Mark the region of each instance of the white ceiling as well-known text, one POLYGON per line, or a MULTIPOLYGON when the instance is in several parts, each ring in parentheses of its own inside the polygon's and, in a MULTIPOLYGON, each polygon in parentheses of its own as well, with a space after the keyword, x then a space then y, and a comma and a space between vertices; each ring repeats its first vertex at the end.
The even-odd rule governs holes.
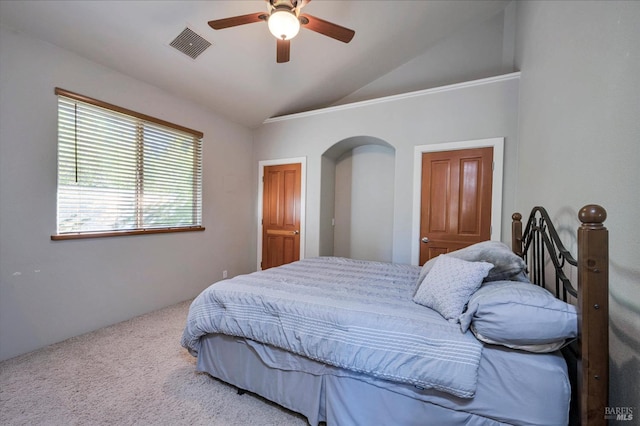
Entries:
POLYGON ((283 64, 276 64, 276 41, 262 22, 215 31, 206 24, 211 20, 267 10, 265 0, 203 1, 11 1, 1 0, 0 5, 0 24, 45 40, 133 77, 195 102, 247 127, 254 128, 270 117, 328 106, 386 74, 424 52, 437 41, 469 25, 486 19, 501 11, 508 0, 382 1, 349 0, 345 1, 313 0, 305 6, 303 12, 355 30, 354 38, 348 45, 304 28, 291 42, 291 61, 283 64), (213 44, 194 61, 168 45, 187 26, 213 44))

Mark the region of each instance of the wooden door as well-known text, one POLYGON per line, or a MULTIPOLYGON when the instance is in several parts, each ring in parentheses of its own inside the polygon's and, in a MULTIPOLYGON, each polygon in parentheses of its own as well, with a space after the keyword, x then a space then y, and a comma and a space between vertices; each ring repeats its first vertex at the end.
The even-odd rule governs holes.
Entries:
POLYGON ((270 166, 264 166, 263 189, 263 214, 262 225, 263 229, 262 238, 263 243, 261 268, 266 269, 299 260, 300 250, 300 215, 301 185, 301 163, 270 166))
POLYGON ((490 240, 491 234, 491 220, 493 147, 423 153, 422 162, 420 245, 420 266, 433 257, 459 249, 480 241, 490 240))

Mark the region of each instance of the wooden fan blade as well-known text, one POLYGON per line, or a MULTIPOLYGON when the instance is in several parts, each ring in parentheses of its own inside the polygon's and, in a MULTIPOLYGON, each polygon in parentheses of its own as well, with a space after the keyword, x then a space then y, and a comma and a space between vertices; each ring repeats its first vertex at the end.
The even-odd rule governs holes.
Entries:
POLYGON ((308 14, 300 15, 300 21, 304 28, 317 32, 324 35, 346 43, 349 43, 355 35, 355 31, 321 19, 308 14))
POLYGON ((277 63, 284 63, 290 61, 290 40, 277 39, 277 63))
POLYGON ((218 30, 241 25, 262 21, 267 19, 267 15, 261 11, 257 13, 244 15, 221 19, 209 21, 208 23, 213 29, 218 30))

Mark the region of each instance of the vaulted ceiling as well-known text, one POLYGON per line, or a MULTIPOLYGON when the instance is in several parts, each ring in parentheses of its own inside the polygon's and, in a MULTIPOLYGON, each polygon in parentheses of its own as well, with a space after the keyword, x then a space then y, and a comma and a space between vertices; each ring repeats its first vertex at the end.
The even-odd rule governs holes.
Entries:
POLYGON ((435 43, 468 26, 498 14, 508 4, 507 0, 383 1, 348 0, 344 1, 312 0, 304 7, 303 12, 354 30, 356 35, 348 45, 304 28, 291 42, 291 59, 288 63, 276 64, 276 41, 263 21, 216 31, 207 25, 207 21, 268 10, 265 0, 227 1, 33 1, 0 1, 0 24, 60 46, 101 64, 195 102, 251 129, 270 117, 328 106, 394 70, 427 50, 435 43), (169 45, 187 27, 213 44, 193 60, 169 45))

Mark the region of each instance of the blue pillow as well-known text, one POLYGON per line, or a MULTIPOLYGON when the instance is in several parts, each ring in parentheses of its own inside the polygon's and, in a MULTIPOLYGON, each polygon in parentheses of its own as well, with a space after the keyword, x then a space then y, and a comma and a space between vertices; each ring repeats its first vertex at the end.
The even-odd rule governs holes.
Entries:
POLYGON ((479 340, 489 343, 535 352, 548 352, 559 349, 569 340, 577 337, 577 313, 575 307, 556 298, 548 290, 530 283, 507 281, 496 281, 483 286, 471 296, 466 311, 459 317, 462 331, 465 332, 470 328, 479 340))
POLYGON ((443 254, 438 256, 431 271, 420 284, 414 296, 413 301, 436 311, 449 320, 457 320, 471 296, 481 285, 483 280, 493 265, 486 262, 470 262, 443 254))
MULTIPOLYGON (((467 247, 447 253, 448 256, 472 262, 487 262, 495 265, 484 279, 484 282, 488 282, 504 280, 523 281, 528 282, 526 275, 526 265, 523 259, 517 255, 505 244, 499 241, 485 241, 473 244, 467 247)), ((417 283, 419 285, 432 269, 437 258, 433 258, 425 263, 421 270, 417 283)))

